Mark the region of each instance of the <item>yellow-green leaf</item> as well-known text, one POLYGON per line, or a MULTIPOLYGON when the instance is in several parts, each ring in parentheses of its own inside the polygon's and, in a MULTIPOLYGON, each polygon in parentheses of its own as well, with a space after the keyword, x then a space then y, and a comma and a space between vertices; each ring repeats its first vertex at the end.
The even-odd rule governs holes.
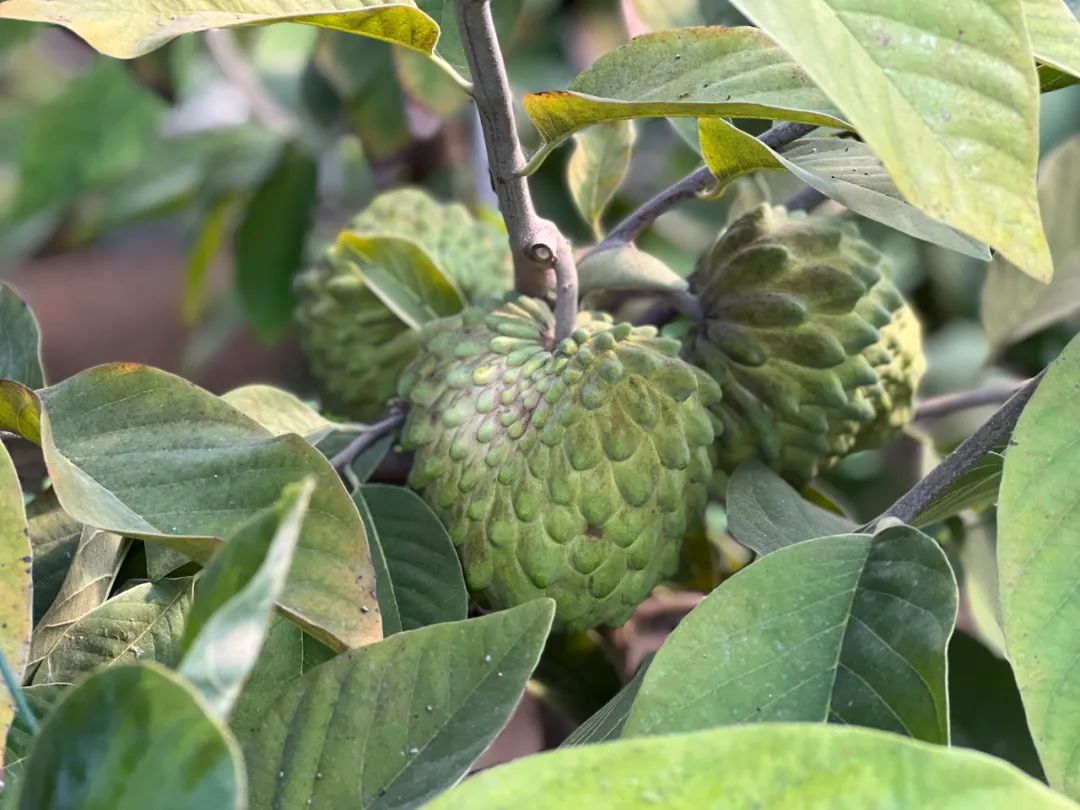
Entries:
POLYGON ((1038 148, 1039 86, 1021 4, 1013 0, 895 0, 733 0, 736 7, 775 37, 838 107, 884 164, 902 195, 928 215, 994 247, 1030 276, 1046 281, 1053 275, 1050 254, 1041 225, 1035 183, 1038 148))
POLYGON ((303 23, 370 37, 432 54, 439 36, 439 26, 410 0, 398 0, 388 3, 377 0, 291 0, 285 4, 271 0, 143 0, 119 5, 113 0, 7 0, 0 5, 0 18, 59 24, 74 32, 99 52, 118 58, 133 58, 149 52, 184 34, 212 29, 280 22, 303 23))
MULTIPOLYGON (((29 656, 32 610, 31 550, 22 495, 15 468, 5 447, 0 443, 0 650, 15 678, 21 679, 29 656)), ((4 742, 14 715, 14 704, 8 690, 0 685, 0 773, 2 773, 4 742)))
POLYGON ((1043 63, 1071 76, 1080 78, 1080 23, 1063 0, 1023 0, 1024 12, 1034 55, 1043 63))
POLYGON ((629 166, 635 133, 632 122, 618 121, 588 129, 575 136, 576 145, 567 167, 567 177, 568 187, 578 212, 593 230, 595 238, 599 240, 603 238, 601 218, 624 179, 629 166))
POLYGON ((525 96, 524 107, 545 140, 525 170, 534 171, 551 151, 577 131, 592 124, 625 119, 656 117, 742 117, 789 120, 821 125, 847 127, 834 106, 794 61, 768 35, 751 28, 697 27, 643 35, 606 54, 574 79, 566 91, 548 91, 525 96))

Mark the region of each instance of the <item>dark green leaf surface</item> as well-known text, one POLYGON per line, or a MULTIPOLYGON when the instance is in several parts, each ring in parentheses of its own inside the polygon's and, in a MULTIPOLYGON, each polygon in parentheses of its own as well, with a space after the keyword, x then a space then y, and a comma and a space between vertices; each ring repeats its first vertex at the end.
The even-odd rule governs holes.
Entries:
MULTIPOLYGON (((18 806, 23 774, 35 738, 21 714, 16 716, 9 732, 4 750, 2 788, 0 788, 0 810, 15 810, 18 806)), ((23 687, 23 695, 39 723, 43 721, 68 687, 63 684, 23 687)))
POLYGON ((37 320, 27 304, 6 284, 0 284, 0 378, 17 382, 33 390, 44 386, 44 378, 41 361, 41 338, 37 320))
POLYGON ((619 739, 634 701, 639 691, 648 667, 651 662, 651 658, 641 664, 633 677, 608 703, 571 733, 560 747, 568 747, 594 744, 619 739))
MULTIPOLYGON (((60 508, 54 496, 50 496, 50 507, 29 517, 28 526, 33 554, 33 572, 34 624, 38 623, 56 599, 64 582, 81 540, 83 527, 60 508)), ((36 499, 31 505, 32 510, 37 503, 36 499)))

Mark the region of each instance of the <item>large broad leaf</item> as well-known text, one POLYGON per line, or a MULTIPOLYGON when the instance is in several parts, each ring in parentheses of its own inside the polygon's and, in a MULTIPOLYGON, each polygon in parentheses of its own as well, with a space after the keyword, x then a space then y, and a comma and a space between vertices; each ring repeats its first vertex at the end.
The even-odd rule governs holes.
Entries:
MULTIPOLYGON (((32 609, 31 547, 28 534, 22 495, 15 468, 5 447, 0 443, 0 652, 15 678, 21 679, 29 659, 32 609)), ((0 774, 3 768, 3 744, 14 715, 13 699, 6 687, 0 690, 0 774)))
POLYGON ((33 560, 33 612, 35 625, 39 622, 56 600, 80 545, 83 527, 59 507, 54 496, 39 496, 28 508, 28 524, 33 560))
POLYGON ((688 288, 688 282, 659 259, 629 243, 618 242, 611 245, 593 250, 584 256, 578 265, 579 277, 579 291, 582 295, 596 291, 626 290, 645 291, 680 292, 688 288))
POLYGON ((426 53, 432 53, 439 36, 439 29, 435 22, 418 10, 412 0, 292 0, 286 4, 269 0, 212 0, 205 2, 190 0, 166 0, 150 3, 145 0, 121 10, 110 0, 7 0, 0 8, 0 19, 18 19, 59 24, 73 31, 102 53, 119 58, 133 58, 153 50, 182 34, 212 29, 286 21, 314 25, 388 41, 426 53))
POLYGON ((317 444, 332 433, 358 432, 359 427, 326 419, 313 408, 289 392, 267 385, 248 385, 225 393, 221 398, 242 413, 257 422, 276 436, 294 433, 302 436, 313 444, 317 444))
POLYGON ((723 184, 743 174, 761 169, 786 169, 808 185, 857 213, 913 236, 983 260, 990 260, 990 252, 986 246, 933 219, 905 201, 880 162, 864 143, 850 139, 828 138, 804 138, 780 153, 722 119, 701 119, 700 140, 703 158, 723 184))
POLYGON ((1006 645, 1024 702, 1030 727, 1049 781, 1073 797, 1080 797, 1080 633, 1080 556, 1076 542, 1080 531, 1080 507, 1076 486, 1080 470, 1080 421, 1077 417, 1077 385, 1080 380, 1080 339, 1074 339, 1049 371, 1022 414, 1006 454, 999 503, 998 563, 1006 645))
POLYGON ((57 493, 66 511, 82 522, 169 545, 205 564, 224 536, 277 500, 284 487, 313 474, 317 485, 293 562, 282 607, 321 638, 340 649, 374 641, 381 636, 373 576, 361 519, 339 478, 324 457, 298 435, 272 437, 269 432, 216 397, 172 375, 146 367, 120 364, 94 368, 42 392, 46 413, 43 429, 45 457, 57 493))
POLYGON ((1025 17, 1033 53, 1041 62, 1076 78, 1080 78, 1080 24, 1064 0, 1022 0, 1025 17))
POLYGON ((376 644, 344 653, 305 674, 283 692, 252 737, 242 740, 248 764, 252 807, 310 807, 314 810, 337 810, 344 807, 384 808, 416 806, 458 781, 507 721, 539 657, 553 617, 554 603, 539 599, 513 609, 462 622, 432 626, 394 635, 376 644))
POLYGON ((0 378, 20 383, 31 390, 44 386, 44 378, 41 360, 41 340, 39 327, 36 318, 26 303, 6 284, 0 284, 0 378))
POLYGON ((849 534, 856 530, 856 525, 842 516, 827 511, 803 499, 799 493, 772 470, 759 461, 749 461, 737 468, 729 480, 726 495, 728 530, 738 542, 762 556, 794 544, 832 535, 849 534))
POLYGON ((193 581, 190 577, 137 585, 113 597, 68 627, 41 662, 33 678, 35 684, 72 683, 88 672, 97 668, 136 661, 151 661, 173 667, 180 659, 184 622, 192 601, 193 581))
POLYGON ((1080 209, 1080 136, 1074 136, 1053 150, 1042 163, 1039 180, 1039 196, 1044 225, 1054 260, 1054 277, 1049 285, 1028 278, 999 256, 991 265, 982 291, 981 318, 992 347, 999 350, 1080 311, 1080 230, 1076 226, 1075 212, 1080 209))
POLYGON ((675 808, 723 807, 727 810, 758 810, 762 808, 797 808, 801 810, 860 810, 891 807, 954 808, 958 810, 1068 810, 1076 805, 1005 763, 978 753, 950 749, 863 729, 787 724, 769 724, 647 739, 624 740, 606 745, 569 749, 532 757, 481 773, 429 805, 430 810, 492 810, 522 806, 534 810, 561 810, 566 807, 675 808))
POLYGON ((154 666, 121 666, 94 675, 66 694, 44 725, 25 770, 20 807, 24 810, 74 810, 78 808, 109 808, 113 810, 189 810, 196 807, 222 810, 245 808, 243 760, 235 742, 227 731, 210 718, 195 692, 175 675, 154 666))
POLYGON ((528 169, 534 170, 549 153, 576 131, 595 123, 643 117, 672 117, 735 116, 789 120, 831 126, 846 126, 833 105, 780 47, 770 37, 752 28, 701 27, 644 35, 604 55, 572 82, 566 91, 550 91, 529 95, 524 99, 525 108, 545 141, 530 163, 528 169))
POLYGON ((29 674, 33 675, 39 665, 56 647, 74 625, 104 603, 112 588, 118 571, 128 547, 128 542, 120 535, 85 527, 80 529, 80 537, 70 565, 54 600, 35 627, 31 651, 29 674))
POLYGON ((604 213, 623 181, 629 168, 635 133, 632 121, 617 121, 588 129, 575 137, 575 148, 567 166, 567 179, 568 187, 577 210, 592 229, 595 237, 598 241, 603 238, 602 218, 604 213))
MULTIPOLYGON (((0 810, 15 810, 18 806, 23 774, 35 739, 35 734, 22 715, 17 715, 11 726, 3 752, 2 779, 3 786, 0 790, 0 810)), ((23 688, 23 695, 35 718, 40 723, 68 687, 64 685, 44 685, 23 688)))
POLYGON ((1047 281, 1052 275, 1051 257, 1041 227, 1035 181, 1038 150, 1038 84, 1021 6, 1017 0, 907 0, 883 3, 876 0, 733 0, 735 6, 776 38, 832 100, 884 164, 903 197, 935 219, 997 249, 1029 275, 1047 281))
POLYGON ((385 581, 376 579, 380 605, 391 603, 404 631, 438 623, 465 620, 468 609, 468 595, 458 555, 446 530, 427 504, 409 489, 385 485, 367 485, 353 499, 362 499, 369 513, 386 566, 385 581))
POLYGON ((808 541, 773 552, 726 581, 686 617, 657 654, 646 675, 624 730, 625 736, 677 732, 746 722, 827 721, 880 728, 936 743, 949 742, 946 682, 946 651, 957 609, 956 583, 945 556, 934 541, 910 527, 894 527, 875 536, 848 535, 808 541))
POLYGON ((316 192, 317 168, 314 160, 296 145, 291 145, 283 151, 276 168, 253 195, 234 239, 236 282, 239 299, 255 331, 266 341, 277 339, 291 323, 295 302, 293 279, 303 263, 305 242, 313 215, 316 192))
POLYGON ((268 509, 230 536, 198 580, 194 603, 186 620, 183 644, 185 654, 178 671, 205 699, 211 713, 219 719, 227 719, 249 673, 255 664, 269 629, 275 603, 283 592, 288 572, 314 485, 312 478, 302 484, 290 487, 275 508, 268 509))

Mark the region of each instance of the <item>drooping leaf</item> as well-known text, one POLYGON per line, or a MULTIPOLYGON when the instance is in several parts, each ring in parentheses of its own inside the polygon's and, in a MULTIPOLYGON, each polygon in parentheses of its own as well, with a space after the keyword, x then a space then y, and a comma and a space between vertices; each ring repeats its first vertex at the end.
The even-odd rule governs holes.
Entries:
POLYGON ((775 472, 759 461, 749 461, 737 468, 729 480, 726 495, 728 530, 737 541, 758 554, 763 556, 788 546, 818 538, 853 533, 857 527, 853 522, 807 501, 775 472))
POLYGON ((368 286, 393 313, 411 328, 417 329, 430 320, 455 314, 464 306, 464 300, 453 280, 436 265, 421 246, 405 238, 381 236, 362 236, 345 230, 338 238, 339 256, 352 264, 368 286))
MULTIPOLYGON (((2 758, 3 766, 3 786, 0 790, 0 810, 16 810, 19 805, 19 795, 21 791, 22 776, 36 736, 21 715, 17 714, 8 734, 2 758)), ((50 685, 23 687, 23 696, 39 724, 51 710, 68 687, 54 684, 50 685)))
POLYGON ((78 545, 56 597, 34 629, 28 673, 32 676, 43 660, 51 654, 73 626, 105 602, 113 586, 117 572, 128 547, 127 541, 119 535, 80 525, 78 545))
POLYGON ((179 662, 184 621, 191 604, 193 581, 190 577, 137 585, 109 599, 86 615, 68 626, 40 663, 32 682, 36 684, 72 683, 91 670, 101 667, 147 660, 171 667, 179 662))
POLYGON ((248 518, 275 502, 284 486, 314 474, 317 483, 309 517, 305 522, 281 606, 319 637, 339 649, 370 642, 380 637, 378 608, 374 600, 373 573, 360 518, 339 477, 316 449, 295 434, 277 437, 218 398, 174 376, 142 366, 120 364, 91 369, 45 391, 44 452, 53 483, 64 509, 80 521, 169 546, 205 564, 220 541, 248 518))
POLYGON ((370 513, 388 569, 389 583, 400 617, 402 629, 409 630, 433 624, 464 620, 468 610, 468 596, 458 555, 447 532, 430 508, 412 490, 386 485, 373 484, 364 486, 353 498, 362 497, 370 513))
POLYGON ((7 0, 0 10, 0 19, 17 19, 59 24, 73 31, 103 54, 124 59, 143 55, 184 34, 212 29, 278 22, 303 23, 380 39, 431 54, 440 34, 435 22, 418 10, 412 0, 291 0, 286 6, 270 0, 214 0, 204 3, 187 0, 168 0, 126 8, 121 11, 106 0, 7 0))
POLYGON ((1034 278, 1048 280, 1052 274, 1051 256, 1041 227, 1035 181, 1038 147, 1038 84, 1020 2, 1013 0, 908 0, 883 6, 878 0, 732 0, 736 7, 778 40, 783 47, 833 101, 883 163, 902 195, 927 215, 993 247, 1034 278))
POLYGON ((32 390, 21 384, 8 380, 0 380, 0 430, 8 430, 36 444, 40 444, 41 438, 41 406, 38 397, 32 390))
POLYGON ((316 191, 317 169, 314 160, 298 146, 292 145, 284 150, 275 169, 253 195, 234 238, 237 290, 241 304, 255 331, 266 341, 278 339, 291 323, 296 301, 292 286, 294 277, 303 263, 305 242, 313 215, 316 191))
POLYGON ((1076 78, 1080 78, 1080 24, 1064 0, 1022 0, 1023 8, 1033 53, 1041 62, 1076 78))
POLYGON ((25 302, 6 284, 0 284, 0 378, 19 383, 33 390, 44 386, 44 377, 41 359, 41 340, 39 326, 33 313, 25 302))
POLYGON ((195 692, 176 675, 152 665, 121 666, 97 673, 66 693, 42 729, 23 773, 21 810, 69 810, 98 807, 116 810, 142 810, 150 806, 162 810, 189 810, 196 807, 241 810, 245 807, 243 761, 233 737, 210 717, 195 692))
POLYGON ((41 506, 36 499, 28 510, 28 526, 33 558, 33 618, 36 625, 56 600, 74 559, 82 537, 83 527, 60 508, 54 496, 39 496, 48 501, 48 506, 41 506))
POLYGON ((559 810, 566 807, 683 808, 721 806, 728 810, 757 810, 761 808, 798 808, 802 810, 864 810, 871 807, 939 807, 981 809, 1067 810, 1075 805, 1009 765, 986 755, 918 742, 873 730, 799 724, 771 724, 720 729, 705 732, 620 741, 605 745, 568 749, 530 757, 478 774, 429 805, 430 810, 489 810, 523 806, 535 810, 559 810))
POLYGON ((933 219, 905 201, 880 162, 863 142, 848 139, 828 138, 803 138, 782 152, 776 152, 762 142, 722 119, 711 118, 700 121, 700 141, 705 162, 723 184, 745 173, 765 169, 786 169, 808 185, 857 213, 913 236, 983 260, 991 259, 987 246, 933 219))
POLYGON ((537 600, 515 608, 468 621, 435 625, 394 635, 380 642, 342 654, 310 671, 283 691, 255 734, 242 740, 248 764, 252 807, 309 807, 318 810, 355 806, 375 809, 418 805, 456 782, 506 723, 538 659, 551 624, 554 605, 550 600, 537 600))
MULTIPOLYGON (((0 442, 0 651, 15 678, 21 679, 29 660, 32 614, 32 598, 31 551, 22 494, 14 465, 5 447, 0 442)), ((0 681, 0 774, 4 766, 3 745, 15 713, 12 697, 0 681)))
POLYGON ((1080 229, 1076 228, 1073 214, 1080 205, 1080 136, 1074 136, 1053 150, 1042 163, 1039 180, 1039 196, 1044 225, 1054 261, 1054 277, 1048 285, 1026 277, 1001 257, 996 258, 989 268, 982 292, 981 319, 992 347, 999 350, 1077 313, 1080 309, 1080 229))
POLYGON ((358 427, 332 421, 324 417, 308 404, 289 392, 269 385, 248 385, 225 393, 221 397, 224 401, 261 425, 276 436, 294 433, 303 437, 313 444, 317 444, 332 432, 351 433, 358 432, 358 427))
POLYGON ((640 688, 651 659, 642 663, 633 677, 616 695, 595 714, 583 723, 563 741, 560 747, 568 747, 594 744, 619 738, 640 688))
POLYGON ((280 600, 314 486, 314 479, 307 479, 301 484, 289 487, 275 507, 265 510, 231 535, 211 561, 197 582, 194 602, 186 620, 183 642, 185 653, 177 672, 199 691, 212 715, 221 720, 227 719, 249 673, 256 662, 270 626, 275 601, 280 600))
POLYGON ((592 124, 641 117, 671 117, 734 116, 789 120, 829 126, 847 126, 833 105, 780 47, 766 34, 751 28, 701 27, 643 35, 603 56, 576 78, 565 91, 549 91, 525 96, 525 109, 545 140, 527 168, 534 171, 550 152, 577 131, 592 124))
POLYGON ((990 452, 945 490, 912 521, 913 526, 922 527, 946 519, 966 510, 979 510, 987 508, 996 502, 1000 485, 1004 459, 1000 453, 990 452))
POLYGON ((635 134, 632 121, 616 121, 586 129, 575 136, 575 148, 567 166, 567 183, 572 198, 579 213, 592 230, 597 241, 603 238, 602 216, 625 178, 629 167, 635 134))
POLYGON ((933 540, 913 529, 899 525, 875 536, 847 535, 807 541, 771 553, 728 579, 684 619, 657 654, 645 677, 624 730, 624 735, 661 734, 749 722, 834 722, 878 728, 937 743, 949 742, 946 682, 946 649, 957 611, 956 582, 944 554, 933 540))
POLYGON ((622 242, 588 252, 578 265, 579 277, 579 292, 583 295, 593 291, 626 290, 680 292, 688 288, 688 282, 659 259, 629 243, 622 242))
POLYGON ((1029 725, 1050 783, 1072 797, 1080 797, 1080 768, 1076 767, 1080 744, 1080 637, 1075 630, 1080 624, 1080 562, 1075 541, 1080 529, 1080 504, 1076 496, 1076 483, 1080 470, 1080 421, 1077 417, 1076 381, 1080 380, 1080 340, 1074 339, 1051 367, 1022 414, 1005 457, 998 511, 998 565, 1006 644, 1026 710, 1029 725))

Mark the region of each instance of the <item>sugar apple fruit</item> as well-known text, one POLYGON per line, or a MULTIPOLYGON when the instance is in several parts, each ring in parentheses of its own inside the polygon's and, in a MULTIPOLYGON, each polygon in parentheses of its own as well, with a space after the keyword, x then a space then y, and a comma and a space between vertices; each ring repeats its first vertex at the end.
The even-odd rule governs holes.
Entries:
POLYGON ((718 386, 706 374, 678 358, 679 342, 659 337, 654 327, 635 328, 599 313, 581 312, 574 335, 553 348, 554 318, 546 302, 515 296, 499 306, 467 309, 457 316, 432 322, 421 331, 422 352, 402 375, 398 393, 411 403, 401 444, 416 453, 410 481, 442 519, 459 551, 470 589, 491 608, 503 608, 545 595, 557 601, 556 626, 574 632, 602 624, 619 625, 677 563, 684 529, 704 508, 712 468, 710 453, 717 425, 708 408, 721 396, 718 386))
POLYGON ((919 321, 891 281, 888 263, 878 251, 860 238, 854 226, 834 218, 790 216, 784 209, 762 205, 734 222, 700 260, 690 284, 701 305, 703 318, 685 342, 685 357, 708 371, 720 384, 724 397, 712 407, 725 428, 718 436, 714 494, 722 495, 728 474, 749 457, 759 457, 792 482, 803 484, 853 450, 880 445, 911 418, 913 398, 925 366, 919 321))
MULTIPOLYGON (((296 315, 306 359, 319 386, 326 409, 342 417, 366 420, 379 416, 395 390, 397 376, 418 350, 417 332, 387 305, 370 284, 362 266, 354 258, 343 235, 316 266, 299 275, 294 286, 299 300, 296 315)), ((402 189, 380 195, 351 224, 346 233, 403 238, 418 244, 436 267, 455 284, 467 302, 502 295, 511 284, 512 264, 505 231, 497 224, 473 217, 463 205, 440 203, 418 189, 402 189)), ((389 271, 401 273, 400 268, 385 267, 389 271)), ((408 286, 414 279, 400 278, 408 286)))

